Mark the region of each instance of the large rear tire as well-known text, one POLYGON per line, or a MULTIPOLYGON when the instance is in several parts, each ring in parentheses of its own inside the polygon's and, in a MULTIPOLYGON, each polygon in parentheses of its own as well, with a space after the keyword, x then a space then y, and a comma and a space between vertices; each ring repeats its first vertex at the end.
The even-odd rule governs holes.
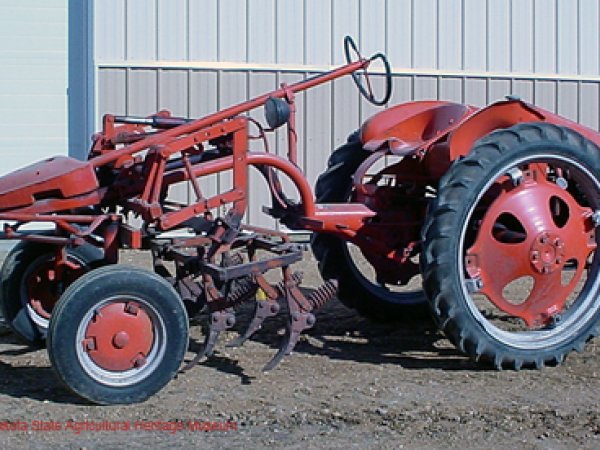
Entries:
MULTIPOLYGON (((345 306, 355 309, 363 316, 375 321, 384 322, 404 319, 408 317, 423 316, 428 313, 425 297, 421 290, 407 291, 393 291, 379 284, 369 276, 363 268, 371 269, 370 264, 361 258, 360 250, 351 244, 333 235, 315 233, 312 238, 311 245, 314 254, 319 263, 319 271, 324 279, 338 279, 338 297, 345 306)), ((352 193, 352 177, 360 165, 371 153, 363 149, 356 134, 350 137, 347 143, 336 150, 330 157, 327 170, 319 176, 315 187, 316 200, 320 203, 345 203, 350 201, 352 193)))
POLYGON ((62 293, 75 279, 92 269, 101 265, 103 260, 103 254, 102 250, 90 244, 67 248, 68 261, 79 268, 64 268, 62 278, 57 278, 53 264, 55 260, 57 247, 53 245, 28 241, 20 241, 8 254, 4 261, 0 274, 0 309, 6 322, 17 336, 24 342, 34 346, 43 345, 46 335, 52 309, 62 293))
POLYGON ((586 341, 600 332, 600 259, 596 250, 598 239, 594 232, 600 220, 600 148, 572 130, 546 123, 532 123, 494 132, 476 143, 469 155, 455 163, 441 181, 437 197, 432 204, 423 231, 423 267, 424 285, 434 315, 448 338, 463 352, 476 360, 486 361, 499 368, 541 367, 560 363, 571 350, 582 350, 586 341))

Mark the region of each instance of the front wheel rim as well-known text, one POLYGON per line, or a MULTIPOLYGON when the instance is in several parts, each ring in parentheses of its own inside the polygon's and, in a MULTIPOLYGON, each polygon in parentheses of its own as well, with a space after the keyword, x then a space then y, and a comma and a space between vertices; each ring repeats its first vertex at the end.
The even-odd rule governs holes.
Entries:
POLYGON ((165 323, 156 308, 143 299, 135 296, 120 295, 103 300, 87 311, 80 322, 76 334, 75 345, 78 361, 85 372, 93 379, 101 384, 116 387, 124 387, 136 384, 150 376, 156 369, 165 356, 167 339, 165 323))

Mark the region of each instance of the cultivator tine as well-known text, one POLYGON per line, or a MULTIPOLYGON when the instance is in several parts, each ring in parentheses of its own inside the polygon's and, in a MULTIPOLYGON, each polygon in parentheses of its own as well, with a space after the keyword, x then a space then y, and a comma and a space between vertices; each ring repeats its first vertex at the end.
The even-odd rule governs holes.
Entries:
POLYGON ((192 368, 204 358, 212 355, 219 336, 221 332, 230 328, 235 324, 235 316, 232 309, 228 307, 228 309, 211 313, 209 326, 210 330, 205 339, 205 342, 203 347, 192 360, 184 367, 183 371, 186 371, 192 368))
POLYGON ((290 322, 286 328, 286 333, 282 343, 276 355, 264 366, 263 371, 269 371, 276 367, 286 355, 291 354, 298 341, 301 334, 304 330, 312 327, 316 321, 315 316, 311 313, 304 313, 295 311, 290 316, 290 322))
POLYGON ((255 306, 253 317, 248 327, 244 333, 226 344, 226 347, 237 347, 241 346, 257 331, 261 328, 263 323, 267 318, 272 317, 278 314, 280 307, 277 302, 264 299, 262 300, 257 299, 255 306))
POLYGON ((285 356, 291 354, 299 339, 300 335, 304 330, 312 327, 316 320, 314 315, 310 312, 313 308, 309 299, 306 299, 298 287, 301 280, 301 274, 292 274, 287 266, 284 270, 284 282, 277 287, 284 293, 287 301, 289 319, 286 328, 286 332, 280 347, 275 356, 264 366, 263 371, 269 371, 278 365, 285 356))

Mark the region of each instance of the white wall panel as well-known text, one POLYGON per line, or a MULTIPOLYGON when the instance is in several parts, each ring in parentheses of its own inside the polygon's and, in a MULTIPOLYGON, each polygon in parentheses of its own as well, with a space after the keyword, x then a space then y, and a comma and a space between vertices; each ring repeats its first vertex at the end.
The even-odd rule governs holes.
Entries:
POLYGON ((223 0, 219 2, 218 29, 218 38, 219 60, 224 61, 247 61, 247 0, 223 0))
POLYGON ((333 116, 332 124, 333 126, 333 145, 330 147, 334 148, 346 142, 348 135, 358 126, 360 118, 359 113, 359 97, 356 87, 350 78, 342 78, 334 82, 332 86, 332 103, 336 105, 336 108, 330 108, 333 116))
POLYGON ((331 23, 332 19, 331 12, 331 2, 320 0, 306 0, 306 12, 305 27, 306 31, 305 38, 305 63, 309 65, 330 64, 331 58, 332 42, 331 23))
POLYGON ((412 15, 413 19, 412 38, 412 66, 415 68, 437 68, 437 32, 438 28, 436 11, 437 7, 436 0, 421 0, 414 1, 412 15))
POLYGON ((593 129, 598 129, 599 121, 598 105, 600 101, 599 92, 599 87, 598 83, 592 83, 582 82, 579 87, 579 122, 593 129))
POLYGON ((488 102, 490 103, 505 99, 505 97, 511 93, 511 84, 510 80, 504 79, 492 79, 488 81, 488 102))
POLYGON ((569 73, 578 73, 578 8, 577 6, 578 0, 562 0, 557 2, 556 24, 557 26, 557 72, 562 74, 569 73))
POLYGON ((248 10, 248 62, 276 63, 275 26, 275 0, 251 0, 248 10))
POLYGON ((126 44, 125 31, 125 0, 103 0, 94 2, 95 33, 97 37, 95 40, 95 47, 94 51, 97 58, 109 60, 123 60, 126 58, 125 49, 126 44))
MULTIPOLYGON (((157 15, 156 0, 127 0, 126 5, 126 58, 132 60, 155 60, 157 56, 157 15)), ((111 39, 110 34, 104 38, 111 39)))
MULTIPOLYGON (((487 36, 488 70, 492 72, 509 72, 511 65, 511 0, 493 0, 488 2, 487 36)), ((472 26, 469 22, 468 26, 472 26)))
POLYGON ((127 73, 126 69, 106 69, 101 72, 97 82, 98 90, 101 94, 98 98, 98 103, 97 107, 99 112, 96 122, 99 129, 101 126, 102 114, 109 113, 120 115, 127 114, 127 73))
POLYGON ((513 80, 512 85, 512 90, 511 95, 517 96, 525 101, 530 102, 534 101, 534 80, 513 80))
POLYGON ((579 119, 578 110, 578 82, 559 82, 557 88, 557 113, 572 120, 576 121, 579 119))
POLYGON ((463 65, 463 29, 461 5, 461 0, 448 0, 439 2, 438 6, 439 28, 438 38, 439 58, 439 69, 444 70, 461 70, 463 65))
POLYGON ((360 36, 355 37, 361 50, 366 56, 377 52, 384 52, 386 48, 386 0, 364 0, 360 2, 360 36))
POLYGON ((188 103, 189 99, 188 88, 188 73, 185 71, 169 70, 162 70, 158 72, 158 109, 169 109, 174 116, 186 117, 190 114, 188 111, 189 107, 188 103))
POLYGON ((480 0, 464 0, 464 40, 463 44, 464 48, 464 69, 470 71, 483 71, 487 70, 487 2, 480 0))
POLYGON ((157 111, 157 82, 158 76, 157 71, 153 70, 137 69, 128 70, 127 83, 127 114, 139 116, 144 116, 149 115, 157 111))
POLYGON ((535 0, 534 7, 534 28, 535 32, 534 41, 535 45, 534 52, 534 71, 537 73, 543 73, 547 74, 556 72, 557 38, 556 0, 535 0))
POLYGON ((332 20, 331 31, 332 37, 331 41, 332 49, 332 64, 343 64, 345 60, 344 55, 342 50, 344 37, 347 35, 353 36, 357 40, 359 37, 360 22, 359 18, 360 14, 359 4, 359 0, 332 0, 332 20))
POLYGON ((2 159, 0 166, 0 175, 52 155, 68 153, 68 93, 68 2, 64 0, 49 0, 45 2, 26 0, 16 2, 3 0, 0 4, 0 105, 0 152, 2 159))
POLYGON ((189 22, 188 27, 188 35, 189 59, 192 61, 218 61, 218 0, 188 0, 189 4, 188 9, 189 12, 188 17, 189 22))
POLYGON ((304 17, 304 5, 302 1, 284 2, 278 1, 276 4, 276 40, 277 62, 281 64, 304 64, 304 42, 305 38, 304 17))
POLYGON ((188 32, 187 27, 188 23, 188 0, 157 0, 157 32, 158 60, 188 60, 188 32))
POLYGON ((508 70, 520 73, 531 73, 534 69, 534 61, 533 4, 533 0, 512 0, 511 28, 511 66, 508 70))
POLYGON ((535 81, 534 88, 534 100, 535 104, 552 112, 556 112, 557 106, 557 98, 556 87, 557 83, 553 81, 545 81, 539 80, 535 81))
POLYGON ((464 94, 464 102, 471 105, 478 106, 484 106, 488 103, 487 94, 487 83, 485 79, 475 78, 465 79, 464 86, 465 91, 464 94))
POLYGON ((395 67, 404 68, 408 68, 412 67, 413 50, 412 41, 413 16, 412 11, 412 0, 396 0, 387 2, 387 45, 386 54, 395 67))
POLYGON ((450 101, 459 103, 463 102, 463 97, 464 93, 463 91, 464 81, 462 78, 450 77, 443 77, 439 82, 439 90, 440 88, 439 96, 441 100, 450 101))
POLYGON ((599 75, 599 17, 599 12, 600 8, 598 0, 579 0, 579 73, 585 75, 599 75))

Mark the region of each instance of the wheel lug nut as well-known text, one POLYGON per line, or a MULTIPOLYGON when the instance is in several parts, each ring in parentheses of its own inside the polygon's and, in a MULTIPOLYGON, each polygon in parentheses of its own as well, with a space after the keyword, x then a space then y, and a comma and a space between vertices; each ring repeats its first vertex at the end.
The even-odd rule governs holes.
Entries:
POLYGON ((595 226, 600 226, 600 210, 596 210, 592 215, 591 217, 593 222, 595 226))
POLYGON ((515 167, 510 169, 507 173, 507 174, 510 178, 512 183, 515 187, 519 186, 523 180, 523 172, 517 167, 515 167))
POLYGON ((128 303, 125 308, 125 312, 132 315, 137 315, 139 308, 138 306, 132 303, 128 303))
POLYGON ((141 367, 146 364, 146 359, 143 355, 139 354, 132 360, 132 363, 133 367, 137 368, 141 367))
POLYGON ((83 340, 83 345, 85 350, 89 352, 90 351, 96 350, 96 343, 94 338, 87 338, 83 340))

